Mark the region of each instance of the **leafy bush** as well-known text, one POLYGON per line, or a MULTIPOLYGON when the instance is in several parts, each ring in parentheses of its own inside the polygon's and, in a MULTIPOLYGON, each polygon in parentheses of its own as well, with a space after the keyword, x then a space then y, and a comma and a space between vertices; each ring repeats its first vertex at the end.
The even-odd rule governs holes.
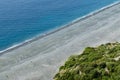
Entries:
POLYGON ((85 48, 85 49, 81 55, 76 55, 70 56, 68 60, 66 61, 64 65, 60 67, 59 72, 55 75, 54 80, 120 80, 120 59, 116 59, 119 58, 120 54, 120 43, 116 42, 117 43, 111 43, 103 44, 97 47, 89 47, 85 48))

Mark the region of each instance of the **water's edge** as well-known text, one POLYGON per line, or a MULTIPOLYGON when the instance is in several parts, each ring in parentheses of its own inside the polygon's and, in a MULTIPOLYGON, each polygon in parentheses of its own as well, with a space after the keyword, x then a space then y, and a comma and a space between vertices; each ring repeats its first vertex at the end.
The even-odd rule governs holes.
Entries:
POLYGON ((109 5, 97 10, 90 13, 84 16, 78 18, 72 21, 67 24, 60 27, 56 29, 54 29, 50 31, 44 33, 40 35, 38 35, 30 39, 26 40, 25 41, 18 44, 12 46, 4 50, 0 51, 0 55, 4 55, 3 54, 11 51, 23 46, 31 43, 42 38, 57 32, 66 28, 74 24, 84 20, 88 18, 101 12, 116 5, 120 4, 120 1, 116 1, 118 2, 115 2, 109 5))

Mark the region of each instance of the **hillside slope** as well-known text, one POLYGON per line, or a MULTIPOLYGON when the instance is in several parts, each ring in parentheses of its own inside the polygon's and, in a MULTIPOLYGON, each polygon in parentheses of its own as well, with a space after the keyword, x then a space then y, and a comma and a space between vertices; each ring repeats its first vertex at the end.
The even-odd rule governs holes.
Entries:
POLYGON ((103 44, 97 47, 87 47, 83 52, 81 55, 76 55, 70 56, 68 60, 65 62, 64 66, 61 66, 58 73, 55 75, 54 80, 120 80, 120 74, 119 76, 120 72, 120 43, 116 42, 117 43, 111 43, 103 44))

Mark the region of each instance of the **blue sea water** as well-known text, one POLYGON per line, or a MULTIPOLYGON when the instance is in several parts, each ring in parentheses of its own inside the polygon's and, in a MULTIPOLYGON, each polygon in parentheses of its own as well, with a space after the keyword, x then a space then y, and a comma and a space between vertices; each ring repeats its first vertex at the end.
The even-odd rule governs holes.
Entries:
POLYGON ((91 12, 96 10, 113 3, 120 0, 0 0, 0 50, 6 49, 7 48, 15 44, 22 42, 27 39, 31 38, 39 34, 41 34, 52 29, 59 27, 79 17, 81 17, 91 12))

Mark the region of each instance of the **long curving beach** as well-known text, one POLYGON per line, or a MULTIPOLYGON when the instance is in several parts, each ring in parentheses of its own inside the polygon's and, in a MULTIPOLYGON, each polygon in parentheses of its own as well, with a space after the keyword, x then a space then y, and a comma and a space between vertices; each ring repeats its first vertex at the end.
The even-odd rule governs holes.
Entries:
POLYGON ((109 42, 113 42, 120 41, 120 3, 118 3, 114 5, 104 9, 81 20, 76 21, 69 25, 66 25, 69 27, 63 27, 63 28, 51 33, 46 36, 38 38, 35 39, 35 40, 28 42, 23 45, 13 48, 1 53, 0 60, 0 80, 52 80, 55 74, 58 70, 60 65, 64 64, 65 60, 71 55, 76 54, 80 54, 86 46, 96 46, 103 43, 109 42))

